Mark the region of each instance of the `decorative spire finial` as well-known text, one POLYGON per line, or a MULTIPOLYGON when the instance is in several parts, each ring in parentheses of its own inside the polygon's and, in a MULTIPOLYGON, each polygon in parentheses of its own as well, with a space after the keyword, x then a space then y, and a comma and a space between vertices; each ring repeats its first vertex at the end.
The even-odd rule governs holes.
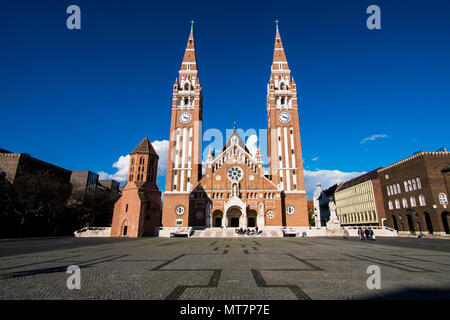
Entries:
POLYGON ((195 22, 196 21, 192 20, 190 21, 191 25, 191 31, 193 31, 193 26, 195 22))
POLYGON ((278 31, 278 25, 279 21, 277 18, 274 22, 276 23, 276 31, 278 31))
POLYGON ((234 121, 234 130, 236 130, 236 121, 234 121))

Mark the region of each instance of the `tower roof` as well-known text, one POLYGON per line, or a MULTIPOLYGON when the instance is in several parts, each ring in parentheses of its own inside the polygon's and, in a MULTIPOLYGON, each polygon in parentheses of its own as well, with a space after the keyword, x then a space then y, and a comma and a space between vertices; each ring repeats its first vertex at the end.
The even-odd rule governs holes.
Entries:
POLYGON ((193 33, 193 28, 191 24, 191 26, 190 33, 188 39, 184 55, 182 62, 182 67, 181 65, 180 71, 185 71, 189 70, 193 71, 197 71, 196 58, 195 49, 195 45, 193 33))
POLYGON ((147 136, 141 141, 141 143, 129 154, 152 154, 158 156, 147 136))
POLYGON ((287 61, 281 38, 280 33, 277 26, 276 30, 276 34, 274 48, 273 60, 273 64, 276 64, 281 62, 285 62, 287 67, 282 69, 288 69, 287 65, 287 61))

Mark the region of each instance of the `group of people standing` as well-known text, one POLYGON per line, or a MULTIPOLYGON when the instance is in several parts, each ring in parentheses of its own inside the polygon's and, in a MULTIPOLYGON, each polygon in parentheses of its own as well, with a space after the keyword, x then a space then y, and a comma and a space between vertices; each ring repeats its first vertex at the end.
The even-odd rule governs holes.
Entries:
POLYGON ((376 238, 372 229, 370 228, 366 228, 362 229, 361 227, 359 228, 358 229, 358 234, 360 238, 360 240, 376 240, 376 238))

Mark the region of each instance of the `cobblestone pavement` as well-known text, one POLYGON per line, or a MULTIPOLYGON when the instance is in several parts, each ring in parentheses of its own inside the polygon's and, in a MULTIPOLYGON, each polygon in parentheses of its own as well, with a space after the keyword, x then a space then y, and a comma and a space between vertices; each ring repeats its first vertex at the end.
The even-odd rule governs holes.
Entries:
POLYGON ((97 239, 55 238, 11 241, 0 240, 0 299, 271 299, 416 299, 429 298, 450 299, 450 241, 402 238, 380 238, 373 242, 354 239, 328 238, 283 238, 185 239, 179 238, 97 239), (68 265, 78 265, 81 269, 81 290, 68 290, 66 283, 70 274, 66 273, 68 265), (366 283, 369 276, 366 269, 371 265, 379 266, 381 273, 381 289, 368 290, 366 283))

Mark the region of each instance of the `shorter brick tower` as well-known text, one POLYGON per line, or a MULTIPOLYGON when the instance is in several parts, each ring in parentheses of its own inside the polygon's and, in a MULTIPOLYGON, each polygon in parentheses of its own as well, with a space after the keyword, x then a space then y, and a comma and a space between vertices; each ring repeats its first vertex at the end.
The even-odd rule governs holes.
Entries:
POLYGON ((111 236, 116 237, 121 236, 134 237, 151 236, 155 235, 155 228, 159 227, 161 223, 161 193, 156 184, 158 161, 159 157, 152 146, 147 136, 130 154, 130 159, 128 176, 128 180, 122 192, 121 198, 115 204, 111 232, 111 236))

